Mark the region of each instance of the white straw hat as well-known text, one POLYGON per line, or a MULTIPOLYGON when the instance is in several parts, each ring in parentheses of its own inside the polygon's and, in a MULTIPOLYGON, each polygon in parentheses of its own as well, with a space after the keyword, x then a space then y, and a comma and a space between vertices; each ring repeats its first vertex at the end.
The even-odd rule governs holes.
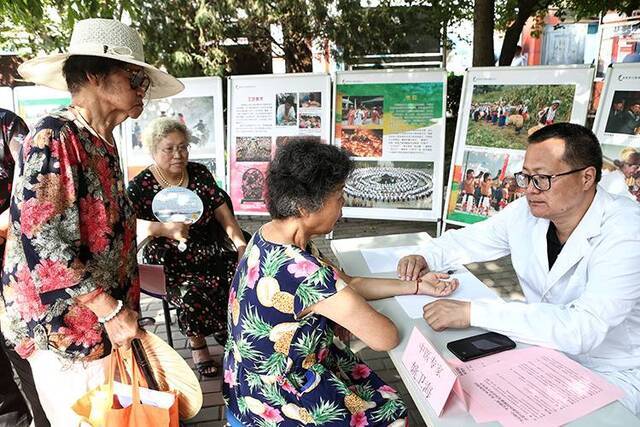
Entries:
POLYGON ((19 66, 18 71, 26 80, 34 83, 61 90, 68 90, 62 71, 65 62, 71 55, 84 55, 108 58, 136 65, 143 68, 151 80, 151 85, 148 90, 147 96, 151 99, 163 98, 177 94, 184 89, 184 85, 174 77, 150 65, 145 62, 142 40, 136 30, 116 20, 94 18, 79 21, 75 23, 68 52, 38 57, 25 62, 19 66))

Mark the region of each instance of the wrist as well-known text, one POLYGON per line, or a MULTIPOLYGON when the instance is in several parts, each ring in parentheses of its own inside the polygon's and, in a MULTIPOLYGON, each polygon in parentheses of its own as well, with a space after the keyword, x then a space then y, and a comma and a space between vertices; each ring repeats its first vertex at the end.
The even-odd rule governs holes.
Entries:
POLYGON ((124 308, 124 304, 122 300, 117 300, 117 304, 115 308, 104 316, 100 317, 98 317, 98 321, 102 324, 104 324, 112 320, 120 314, 124 308))

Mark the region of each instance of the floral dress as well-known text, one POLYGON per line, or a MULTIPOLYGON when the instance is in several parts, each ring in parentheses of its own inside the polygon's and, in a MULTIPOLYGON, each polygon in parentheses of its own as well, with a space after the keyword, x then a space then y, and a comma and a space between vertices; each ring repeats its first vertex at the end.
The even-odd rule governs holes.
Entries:
POLYGON ((124 183, 117 149, 95 135, 66 107, 41 119, 24 141, 18 164, 18 173, 10 206, 10 223, 7 239, 0 305, 1 330, 23 358, 29 357, 35 349, 52 350, 63 358, 73 361, 91 361, 107 356, 112 350, 105 330, 91 310, 76 301, 73 297, 101 289, 133 310, 139 310, 139 284, 135 254, 136 225, 132 210, 124 190, 124 183))
POLYGON ((311 244, 308 251, 292 245, 280 245, 266 241, 259 230, 251 240, 236 272, 229 295, 229 339, 225 347, 223 392, 226 406, 242 424, 248 426, 289 426, 312 425, 339 426, 405 426, 407 413, 405 406, 394 389, 387 385, 365 364, 358 359, 333 333, 335 323, 324 317, 313 313, 301 318, 296 315, 321 300, 332 296, 346 286, 330 265, 321 260, 316 249, 311 244))
MULTIPOLYGON (((205 166, 198 163, 188 162, 187 167, 189 182, 187 188, 195 192, 202 200, 204 208, 201 218, 190 227, 187 248, 183 253, 178 250, 176 241, 165 237, 155 237, 143 248, 143 262, 150 264, 164 265, 166 280, 168 300, 177 307, 178 323, 182 333, 188 336, 206 336, 213 335, 222 345, 226 340, 227 331, 226 320, 229 283, 235 272, 237 261, 237 252, 224 230, 215 218, 214 210, 224 203, 224 198, 212 175, 205 166)), ((152 210, 152 201, 156 194, 163 189, 147 167, 129 183, 128 192, 138 218, 149 221, 158 221, 152 210)))

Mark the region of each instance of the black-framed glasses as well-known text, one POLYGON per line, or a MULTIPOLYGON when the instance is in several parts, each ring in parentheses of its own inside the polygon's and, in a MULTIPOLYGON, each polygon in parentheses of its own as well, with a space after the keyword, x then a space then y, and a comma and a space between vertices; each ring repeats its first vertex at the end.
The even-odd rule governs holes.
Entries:
POLYGON ((551 187, 551 183, 552 179, 562 176, 572 174, 586 169, 591 166, 586 166, 581 168, 562 173, 551 175, 540 174, 536 174, 530 175, 523 172, 519 172, 514 174, 515 181, 517 186, 521 188, 528 188, 530 182, 532 182, 535 188, 541 191, 548 191, 551 187))
POLYGON ((125 69, 129 74, 129 78, 130 86, 132 90, 137 90, 141 88, 146 92, 149 88, 151 84, 151 80, 143 69, 134 70, 130 69, 125 69))

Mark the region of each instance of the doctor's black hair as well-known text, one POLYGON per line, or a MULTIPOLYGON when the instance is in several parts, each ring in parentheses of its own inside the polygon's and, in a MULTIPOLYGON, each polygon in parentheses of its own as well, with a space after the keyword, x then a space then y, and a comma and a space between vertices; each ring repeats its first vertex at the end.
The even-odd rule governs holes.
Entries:
POLYGON ((575 170, 584 167, 593 166, 596 171, 596 183, 600 181, 602 172, 603 158, 601 147, 597 138, 591 130, 583 126, 576 124, 563 122, 549 125, 538 130, 529 136, 528 143, 535 143, 544 141, 553 138, 557 138, 565 141, 565 148, 562 160, 575 170))
POLYGON ((266 202, 269 213, 273 219, 283 219, 291 217, 300 217, 302 208, 309 212, 314 212, 320 209, 328 196, 344 183, 354 167, 354 163, 345 151, 332 146, 311 140, 303 137, 298 139, 294 137, 289 139, 287 143, 277 149, 275 158, 270 163, 267 176, 267 193, 266 202))

